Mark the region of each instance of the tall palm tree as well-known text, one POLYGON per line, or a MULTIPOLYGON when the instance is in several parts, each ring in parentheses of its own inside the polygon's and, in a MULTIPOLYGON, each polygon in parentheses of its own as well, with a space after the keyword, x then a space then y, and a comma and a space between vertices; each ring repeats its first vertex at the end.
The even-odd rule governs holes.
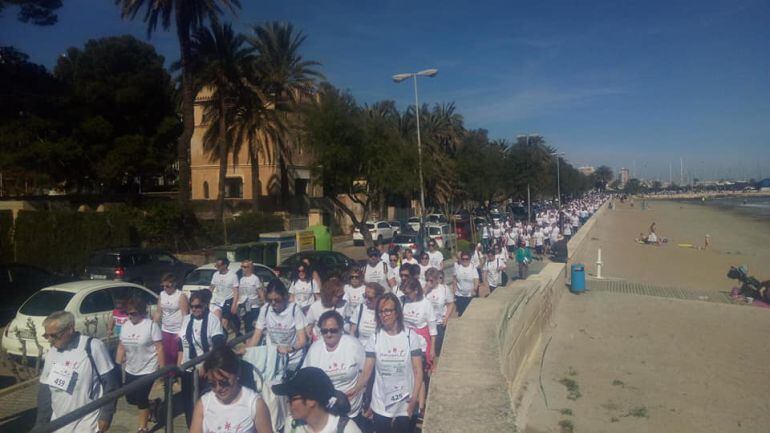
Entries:
MULTIPOLYGON (((263 89, 277 113, 285 126, 291 122, 290 118, 298 103, 312 95, 316 86, 316 79, 322 79, 323 75, 316 69, 321 64, 317 61, 305 60, 299 50, 307 37, 300 31, 296 31, 291 23, 269 22, 252 27, 252 35, 247 36, 247 42, 256 50, 263 89)), ((276 152, 279 164, 281 183, 281 198, 284 205, 288 194, 288 174, 287 161, 291 160, 291 148, 286 134, 280 134, 275 137, 276 152)))
POLYGON ((225 7, 233 13, 240 8, 240 0, 115 0, 115 4, 120 5, 122 18, 134 19, 140 10, 145 9, 143 21, 147 24, 148 36, 152 34, 160 23, 163 29, 169 29, 173 17, 180 49, 181 79, 181 111, 184 130, 178 139, 177 148, 177 155, 179 167, 179 199, 185 205, 190 200, 190 183, 191 179, 190 164, 190 143, 194 130, 194 105, 195 95, 190 67, 191 59, 190 37, 192 32, 203 26, 206 19, 212 22, 217 22, 225 7))
POLYGON ((198 91, 206 86, 212 89, 211 98, 204 102, 203 123, 209 125, 203 137, 203 149, 211 154, 211 159, 219 162, 219 173, 217 207, 217 216, 221 221, 224 215, 225 193, 225 184, 228 158, 233 146, 229 129, 234 115, 234 103, 243 88, 242 82, 248 63, 252 61, 251 50, 244 47, 244 36, 235 33, 230 25, 213 22, 210 29, 203 27, 194 32, 191 42, 192 61, 190 67, 195 80, 194 88, 198 91))

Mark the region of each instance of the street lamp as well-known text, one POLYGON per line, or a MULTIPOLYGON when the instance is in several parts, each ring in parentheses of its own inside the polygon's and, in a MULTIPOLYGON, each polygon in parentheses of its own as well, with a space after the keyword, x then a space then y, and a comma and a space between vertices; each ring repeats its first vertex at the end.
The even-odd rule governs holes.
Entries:
POLYGON ((437 69, 428 69, 413 73, 401 73, 392 76, 394 82, 399 83, 412 77, 414 82, 415 104, 415 112, 417 132, 418 158, 418 166, 420 190, 420 200, 421 204, 420 215, 420 243, 423 249, 426 249, 424 231, 424 219, 425 201, 424 186, 422 166, 422 153, 420 131, 420 112, 418 96, 417 76, 434 77, 438 71, 437 69))
POLYGON ((557 172, 556 170, 557 178, 557 199, 559 207, 560 210, 562 206, 560 190, 560 157, 565 155, 565 153, 561 152, 555 152, 551 153, 552 156, 556 156, 556 162, 557 172))

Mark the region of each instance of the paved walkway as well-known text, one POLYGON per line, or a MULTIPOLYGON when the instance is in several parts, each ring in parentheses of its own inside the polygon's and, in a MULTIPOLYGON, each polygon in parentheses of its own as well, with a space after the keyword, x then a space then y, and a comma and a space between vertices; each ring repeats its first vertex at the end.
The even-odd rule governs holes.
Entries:
POLYGON ((700 290, 666 286, 657 286, 647 283, 638 282, 616 279, 597 279, 589 278, 587 281, 587 286, 590 290, 595 291, 630 294, 659 297, 720 303, 735 304, 727 292, 715 292, 712 290, 700 290))

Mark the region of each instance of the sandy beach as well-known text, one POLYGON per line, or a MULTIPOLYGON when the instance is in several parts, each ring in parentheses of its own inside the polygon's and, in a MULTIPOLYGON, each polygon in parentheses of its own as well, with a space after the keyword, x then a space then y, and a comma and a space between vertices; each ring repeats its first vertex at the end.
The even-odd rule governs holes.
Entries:
POLYGON ((597 223, 594 229, 576 254, 574 261, 585 264, 588 275, 596 275, 597 248, 602 248, 603 276, 666 286, 719 291, 729 291, 736 281, 726 278, 730 265, 748 265, 750 273, 761 280, 770 279, 770 269, 766 267, 770 261, 770 222, 717 208, 695 204, 661 200, 648 200, 646 210, 641 210, 641 202, 637 200, 634 207, 616 202, 615 210, 609 210, 597 223), (642 233, 647 234, 652 221, 656 223, 658 235, 669 239, 663 246, 641 245, 634 240, 642 233), (704 245, 706 235, 710 235, 711 245, 706 249, 699 249, 704 245), (692 244, 694 248, 680 247, 679 244, 692 244))

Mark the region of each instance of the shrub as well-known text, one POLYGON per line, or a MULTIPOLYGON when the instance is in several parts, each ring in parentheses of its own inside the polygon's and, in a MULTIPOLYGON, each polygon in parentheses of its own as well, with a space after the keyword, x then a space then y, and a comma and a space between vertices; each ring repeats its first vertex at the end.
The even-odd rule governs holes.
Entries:
POLYGON ((458 250, 461 251, 471 251, 473 247, 472 246, 473 244, 467 240, 463 239, 459 239, 457 242, 458 250))
POLYGON ((12 236, 13 220, 13 214, 11 210, 0 210, 0 262, 8 262, 13 261, 14 257, 13 250, 12 236))

